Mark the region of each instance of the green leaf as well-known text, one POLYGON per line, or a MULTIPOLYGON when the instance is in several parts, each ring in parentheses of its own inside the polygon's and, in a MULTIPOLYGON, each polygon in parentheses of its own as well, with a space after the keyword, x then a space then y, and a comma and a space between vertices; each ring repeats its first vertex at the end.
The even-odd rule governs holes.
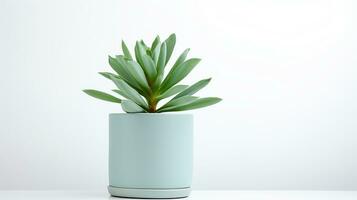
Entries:
MULTIPOLYGON (((190 103, 180 106, 169 108, 162 111, 182 111, 196 109, 209 106, 217 103, 221 101, 222 99, 215 97, 207 97, 205 98, 201 98, 194 101, 190 103)), ((181 98, 183 98, 182 96, 181 98)), ((178 99, 180 99, 179 97, 178 99)))
POLYGON ((169 73, 172 71, 176 70, 178 66, 184 62, 190 50, 189 48, 187 49, 182 53, 181 54, 176 61, 171 69, 169 73))
POLYGON ((157 73, 154 61, 151 58, 151 57, 145 54, 145 56, 144 54, 142 58, 143 64, 143 66, 142 67, 146 75, 147 79, 151 81, 155 80, 157 73))
POLYGON ((116 58, 113 58, 109 56, 109 62, 113 69, 119 74, 120 78, 124 80, 126 82, 132 87, 141 92, 142 95, 145 95, 144 91, 145 91, 139 84, 131 74, 128 69, 127 62, 124 58, 124 56, 118 55, 120 56, 116 56, 116 58))
POLYGON ((151 51, 155 51, 154 50, 160 43, 160 37, 158 36, 157 35, 153 42, 151 46, 151 51))
POLYGON ((144 49, 141 49, 139 44, 141 44, 137 41, 134 48, 136 60, 142 67, 143 63, 141 57, 141 53, 142 55, 144 51, 145 53, 144 49))
POLYGON ((174 99, 184 96, 188 95, 192 95, 196 93, 198 91, 206 86, 211 80, 211 78, 207 78, 209 79, 204 79, 197 82, 191 86, 181 92, 174 97, 174 99))
POLYGON ((166 65, 170 58, 172 54, 173 50, 175 46, 176 40, 176 36, 175 34, 171 34, 165 41, 165 42, 167 46, 166 54, 166 58, 165 65, 166 65))
POLYGON ((154 92, 156 92, 159 88, 161 83, 164 76, 164 72, 166 57, 166 42, 162 43, 160 48, 156 47, 160 50, 158 58, 156 67, 157 69, 157 74, 156 79, 152 87, 154 92))
POLYGON ((143 46, 145 51, 149 49, 150 49, 145 43, 143 40, 140 40, 140 44, 143 46))
POLYGON ((192 96, 185 96, 180 98, 174 99, 172 99, 161 107, 162 108, 158 109, 159 112, 169 110, 167 109, 172 109, 177 107, 180 106, 188 104, 198 99, 198 97, 192 96))
POLYGON ((98 99, 100 99, 106 101, 117 103, 121 103, 122 100, 109 94, 96 90, 88 89, 82 91, 89 95, 98 99))
POLYGON ((115 92, 125 98, 130 99, 130 98, 127 94, 122 91, 117 89, 114 89, 111 91, 115 92))
POLYGON ((123 79, 127 82, 131 83, 133 85, 138 86, 138 84, 132 78, 128 72, 126 68, 125 63, 126 62, 122 56, 118 56, 115 58, 109 56, 109 63, 113 70, 123 79))
POLYGON ((122 47, 123 53, 125 57, 131 60, 133 60, 133 59, 128 48, 123 40, 122 41, 122 47))
POLYGON ((114 71, 118 74, 123 77, 126 77, 127 76, 127 72, 126 74, 125 70, 121 64, 114 58, 110 56, 108 56, 108 60, 110 65, 114 71))
POLYGON ((137 91, 126 83, 126 82, 120 79, 118 79, 114 77, 112 77, 112 79, 116 85, 119 89, 120 90, 125 94, 127 98, 131 100, 137 104, 143 107, 143 108, 147 108, 148 107, 146 102, 145 101, 137 91))
POLYGON ((151 58, 151 57, 147 55, 145 51, 145 47, 139 42, 136 42, 136 47, 135 45, 137 60, 138 62, 141 66, 144 71, 146 76, 148 80, 152 81, 155 79, 156 75, 156 70, 154 62, 151 58))
POLYGON ((182 91, 189 86, 185 85, 176 85, 169 89, 165 92, 157 97, 159 100, 167 98, 178 93, 182 91))
MULTIPOLYGON (((120 90, 116 89, 113 89, 115 90, 111 90, 113 91, 125 98, 127 99, 131 99, 131 97, 129 96, 124 92, 120 90)), ((146 109, 149 109, 145 107, 144 108, 140 106, 142 109, 146 111, 146 109)), ((122 104, 123 102, 125 100, 122 100, 122 104)))
POLYGON ((138 113, 145 112, 145 110, 141 107, 133 102, 129 100, 123 100, 121 104, 123 110, 128 113, 138 113))
POLYGON ((200 61, 200 59, 196 58, 192 58, 182 63, 174 70, 169 73, 161 85, 160 91, 163 92, 164 92, 180 81, 188 75, 192 70, 200 61))
MULTIPOLYGON (((116 93, 129 100, 133 98, 132 97, 126 93, 122 91, 117 89, 113 89, 112 91, 116 93)), ((143 108, 147 109, 146 105, 145 108, 143 105, 143 108)))
POLYGON ((163 78, 164 74, 158 74, 155 81, 152 85, 152 89, 153 93, 157 93, 156 92, 159 88, 163 78))
POLYGON ((142 87, 148 91, 149 90, 149 86, 145 76, 145 74, 143 70, 139 64, 134 61, 129 61, 127 62, 128 66, 127 68, 129 72, 132 76, 139 84, 142 87))
POLYGON ((111 80, 111 76, 113 76, 117 78, 120 78, 120 76, 109 72, 99 72, 99 74, 100 74, 106 78, 111 80))
POLYGON ((166 56, 166 52, 167 52, 166 50, 167 46, 166 48, 166 43, 164 43, 166 42, 162 43, 160 48, 160 52, 157 63, 157 71, 159 75, 162 74, 163 74, 165 66, 166 56))
MULTIPOLYGON (((160 53, 158 64, 157 62, 158 75, 153 87, 154 89, 155 92, 157 87, 158 88, 160 85, 161 84, 164 72, 166 56, 166 44, 165 41, 162 45, 160 53)), ((173 66, 168 74, 172 73, 178 66, 184 62, 190 49, 186 49, 179 57, 173 66)))
POLYGON ((156 66, 157 69, 157 67, 159 58, 161 46, 159 43, 152 51, 152 58, 156 66))
POLYGON ((143 48, 145 53, 143 54, 149 55, 151 58, 151 49, 147 46, 143 40, 140 40, 140 44, 143 48))

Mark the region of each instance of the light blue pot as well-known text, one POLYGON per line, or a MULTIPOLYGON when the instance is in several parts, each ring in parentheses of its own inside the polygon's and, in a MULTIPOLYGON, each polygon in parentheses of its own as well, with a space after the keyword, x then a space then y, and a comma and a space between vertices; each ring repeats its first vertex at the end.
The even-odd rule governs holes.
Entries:
POLYGON ((109 114, 109 184, 108 189, 110 194, 114 196, 141 198, 177 198, 189 196, 192 178, 193 142, 193 116, 190 114, 151 114, 147 113, 133 114, 123 114, 109 114))

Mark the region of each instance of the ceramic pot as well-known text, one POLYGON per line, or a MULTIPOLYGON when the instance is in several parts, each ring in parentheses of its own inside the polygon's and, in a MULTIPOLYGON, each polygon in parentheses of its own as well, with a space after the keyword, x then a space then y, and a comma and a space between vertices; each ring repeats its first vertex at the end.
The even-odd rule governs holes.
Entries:
POLYGON ((109 114, 109 182, 108 191, 113 196, 137 198, 179 198, 186 197, 190 194, 191 188, 193 153, 193 116, 190 114, 170 114, 144 113, 130 114, 125 113, 121 114, 109 114))

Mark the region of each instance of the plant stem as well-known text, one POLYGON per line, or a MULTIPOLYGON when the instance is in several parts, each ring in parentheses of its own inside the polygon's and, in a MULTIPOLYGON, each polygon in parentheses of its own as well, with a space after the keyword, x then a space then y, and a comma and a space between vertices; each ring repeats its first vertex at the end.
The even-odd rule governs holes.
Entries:
POLYGON ((147 99, 148 104, 149 108, 148 112, 150 113, 154 113, 156 112, 156 108, 158 103, 158 101, 156 93, 155 93, 151 91, 150 90, 149 97, 147 99))
POLYGON ((158 103, 156 99, 150 99, 149 104, 149 112, 152 113, 156 112, 156 108, 157 104, 158 103))

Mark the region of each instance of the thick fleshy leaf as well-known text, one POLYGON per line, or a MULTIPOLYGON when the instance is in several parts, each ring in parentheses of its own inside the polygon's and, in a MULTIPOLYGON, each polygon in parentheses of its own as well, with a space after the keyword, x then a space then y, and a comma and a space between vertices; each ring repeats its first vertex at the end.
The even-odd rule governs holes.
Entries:
POLYGON ((115 92, 123 97, 127 99, 130 99, 130 97, 125 93, 120 90, 116 89, 111 90, 114 92, 115 92))
POLYGON ((173 86, 187 76, 192 70, 200 61, 200 59, 196 58, 192 58, 182 63, 174 70, 169 73, 162 83, 160 89, 161 93, 164 92, 173 86))
POLYGON ((165 41, 167 47, 166 52, 166 58, 165 65, 166 65, 170 58, 174 49, 176 41, 176 36, 175 34, 171 34, 165 41))
POLYGON ((127 69, 132 76, 139 84, 139 85, 143 87, 144 89, 149 90, 149 86, 145 76, 145 74, 140 65, 134 61, 128 61, 127 64, 128 65, 127 69))
POLYGON ((156 90, 157 92, 159 88, 161 83, 164 76, 164 74, 158 74, 154 83, 152 86, 152 90, 155 94, 156 92, 156 90))
POLYGON ((111 76, 113 76, 117 78, 120 78, 120 76, 109 72, 99 72, 99 74, 100 74, 106 78, 111 80, 111 76))
POLYGON ((155 48, 153 49, 152 50, 152 56, 151 56, 156 66, 157 69, 157 67, 159 58, 161 46, 161 44, 157 44, 155 48))
MULTIPOLYGON (((173 107, 163 110, 161 111, 167 111, 165 112, 172 111, 182 111, 196 109, 209 106, 217 103, 221 101, 222 99, 215 97, 207 97, 205 98, 200 98, 190 103, 184 105, 173 107)), ((183 98, 185 97, 180 97, 183 98)), ((179 97, 178 99, 180 99, 179 97)))
MULTIPOLYGON (((158 65, 161 70, 160 70, 161 72, 158 71, 158 75, 154 84, 154 88, 155 92, 157 87, 158 88, 160 85, 164 76, 164 70, 165 64, 164 64, 166 57, 166 44, 162 47, 165 48, 165 50, 164 50, 159 53, 162 53, 159 58, 160 58, 158 65)), ((172 73, 180 64, 184 62, 190 49, 186 49, 179 57, 176 61, 175 63, 168 74, 172 73)))
POLYGON ((160 52, 157 63, 157 71, 159 75, 162 74, 163 74, 165 66, 166 56, 167 50, 166 52, 167 47, 165 42, 163 43, 162 43, 160 48, 160 52))
POLYGON ((120 78, 124 80, 126 82, 132 87, 141 92, 142 95, 145 95, 144 90, 146 88, 141 87, 129 71, 127 62, 124 57, 125 56, 120 55, 118 56, 116 56, 116 58, 109 57, 110 64, 112 67, 117 69, 117 73, 119 74, 120 78))
MULTIPOLYGON (((113 89, 115 90, 111 90, 113 91, 125 98, 129 100, 132 98, 129 96, 124 92, 120 90, 116 89, 113 89)), ((143 106, 141 106, 142 109, 146 111, 148 108, 143 106)), ((124 101, 123 99, 122 102, 124 101)))
POLYGON ((141 58, 143 62, 143 63, 142 67, 148 80, 152 81, 155 80, 157 73, 154 61, 151 58, 151 57, 145 54, 141 57, 141 58))
POLYGON ((151 46, 151 51, 155 51, 154 50, 160 43, 160 38, 158 35, 154 40, 151 46))
POLYGON ((146 111, 141 107, 133 102, 129 100, 122 100, 122 101, 121 105, 123 110, 128 113, 141 113, 146 111))
POLYGON ((159 109, 157 110, 160 112, 167 111, 165 110, 171 109, 184 105, 188 104, 198 99, 198 97, 192 96, 186 96, 179 98, 170 100, 170 101, 165 104, 159 109))
POLYGON ((135 45, 135 49, 134 47, 136 61, 142 66, 143 64, 141 57, 142 57, 141 55, 145 53, 145 51, 141 46, 139 42, 137 41, 135 45))
POLYGON ((138 62, 142 68, 145 73, 147 80, 152 81, 155 79, 156 75, 156 69, 155 64, 151 57, 146 54, 145 48, 141 42, 136 42, 135 49, 136 54, 136 58, 138 62))
POLYGON ((144 54, 150 56, 151 58, 152 51, 151 53, 151 49, 147 46, 143 40, 139 40, 141 41, 139 42, 144 51, 144 54))
POLYGON ((182 53, 181 54, 176 61, 172 67, 169 73, 172 71, 176 70, 178 66, 184 62, 190 50, 189 48, 187 49, 182 53))
POLYGON ((150 49, 145 43, 143 40, 140 40, 140 44, 143 46, 145 51, 149 49, 150 49))
POLYGON ((112 68, 120 77, 126 81, 131 83, 132 84, 136 86, 138 85, 131 77, 126 68, 124 62, 124 58, 122 56, 118 56, 115 58, 109 56, 109 63, 112 68))
POLYGON ((121 92, 125 93, 126 97, 139 105, 145 108, 147 108, 147 104, 140 94, 133 88, 124 81, 120 79, 118 79, 114 77, 112 77, 113 82, 114 82, 121 92))
POLYGON ((89 95, 98 99, 100 99, 106 101, 117 103, 121 103, 122 100, 109 94, 96 90, 88 89, 82 91, 89 95))
POLYGON ((167 90, 167 91, 160 95, 158 97, 159 100, 167 98, 178 93, 183 91, 184 90, 189 86, 185 85, 177 85, 167 90))
POLYGON ((127 75, 126 71, 125 70, 121 64, 114 58, 110 56, 108 56, 108 60, 110 65, 114 71, 118 74, 123 77, 126 77, 127 75))
POLYGON ((175 96, 174 99, 184 96, 188 95, 192 95, 194 94, 201 89, 207 85, 211 80, 211 78, 207 78, 209 79, 204 79, 197 82, 191 86, 187 88, 175 96))
POLYGON ((133 60, 133 59, 128 48, 123 40, 122 41, 122 49, 124 56, 128 59, 133 60))

